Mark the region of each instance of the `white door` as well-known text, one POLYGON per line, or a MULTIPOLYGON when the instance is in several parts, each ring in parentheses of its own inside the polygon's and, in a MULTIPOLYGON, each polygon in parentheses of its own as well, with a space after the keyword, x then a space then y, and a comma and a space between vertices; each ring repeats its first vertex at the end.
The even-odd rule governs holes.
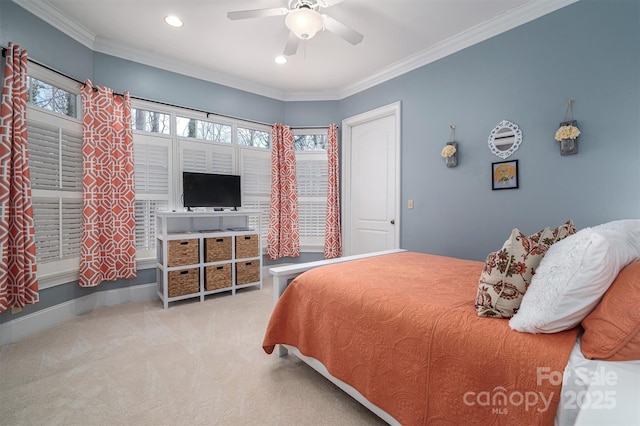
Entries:
POLYGON ((352 255, 399 248, 400 190, 399 166, 400 156, 400 104, 396 103, 347 119, 343 121, 343 160, 342 164, 343 176, 343 219, 344 255, 352 255))

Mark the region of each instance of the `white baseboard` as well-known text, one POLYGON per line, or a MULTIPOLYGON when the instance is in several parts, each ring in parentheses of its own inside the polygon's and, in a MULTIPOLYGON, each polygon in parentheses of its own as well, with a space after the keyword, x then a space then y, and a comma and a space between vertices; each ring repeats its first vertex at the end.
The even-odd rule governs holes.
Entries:
POLYGON ((97 308, 119 305, 124 303, 145 301, 157 298, 157 283, 151 283, 129 287, 98 292, 62 303, 4 323, 0 324, 0 346, 16 342, 31 335, 53 327, 77 316, 88 313, 97 308))

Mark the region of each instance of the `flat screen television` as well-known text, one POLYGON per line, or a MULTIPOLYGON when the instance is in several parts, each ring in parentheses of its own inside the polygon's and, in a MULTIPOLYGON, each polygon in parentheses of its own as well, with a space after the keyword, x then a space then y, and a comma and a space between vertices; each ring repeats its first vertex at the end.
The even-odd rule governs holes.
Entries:
POLYGON ((183 172, 183 205, 188 208, 199 207, 207 207, 222 208, 227 207, 237 208, 241 206, 241 185, 240 176, 233 175, 187 172, 183 172))

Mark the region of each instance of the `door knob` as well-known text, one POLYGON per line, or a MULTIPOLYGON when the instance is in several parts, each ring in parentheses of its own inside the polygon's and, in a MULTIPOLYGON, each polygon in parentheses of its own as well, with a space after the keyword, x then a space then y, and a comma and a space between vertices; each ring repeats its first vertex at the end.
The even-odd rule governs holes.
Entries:
POLYGON ((395 224, 395 219, 393 219, 389 222, 393 225, 395 224))

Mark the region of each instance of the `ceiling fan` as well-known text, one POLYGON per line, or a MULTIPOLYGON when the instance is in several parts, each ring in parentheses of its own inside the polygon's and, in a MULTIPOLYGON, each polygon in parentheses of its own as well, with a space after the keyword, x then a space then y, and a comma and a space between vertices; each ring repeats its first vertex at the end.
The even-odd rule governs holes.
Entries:
POLYGON ((228 12, 227 17, 232 20, 274 16, 282 16, 286 15, 285 24, 290 31, 289 37, 285 46, 283 54, 290 57, 296 53, 300 40, 306 40, 312 38, 319 30, 326 30, 335 34, 354 45, 358 44, 363 40, 364 36, 346 25, 325 14, 321 14, 320 10, 339 3, 344 0, 289 0, 288 7, 271 8, 239 11, 228 12))

